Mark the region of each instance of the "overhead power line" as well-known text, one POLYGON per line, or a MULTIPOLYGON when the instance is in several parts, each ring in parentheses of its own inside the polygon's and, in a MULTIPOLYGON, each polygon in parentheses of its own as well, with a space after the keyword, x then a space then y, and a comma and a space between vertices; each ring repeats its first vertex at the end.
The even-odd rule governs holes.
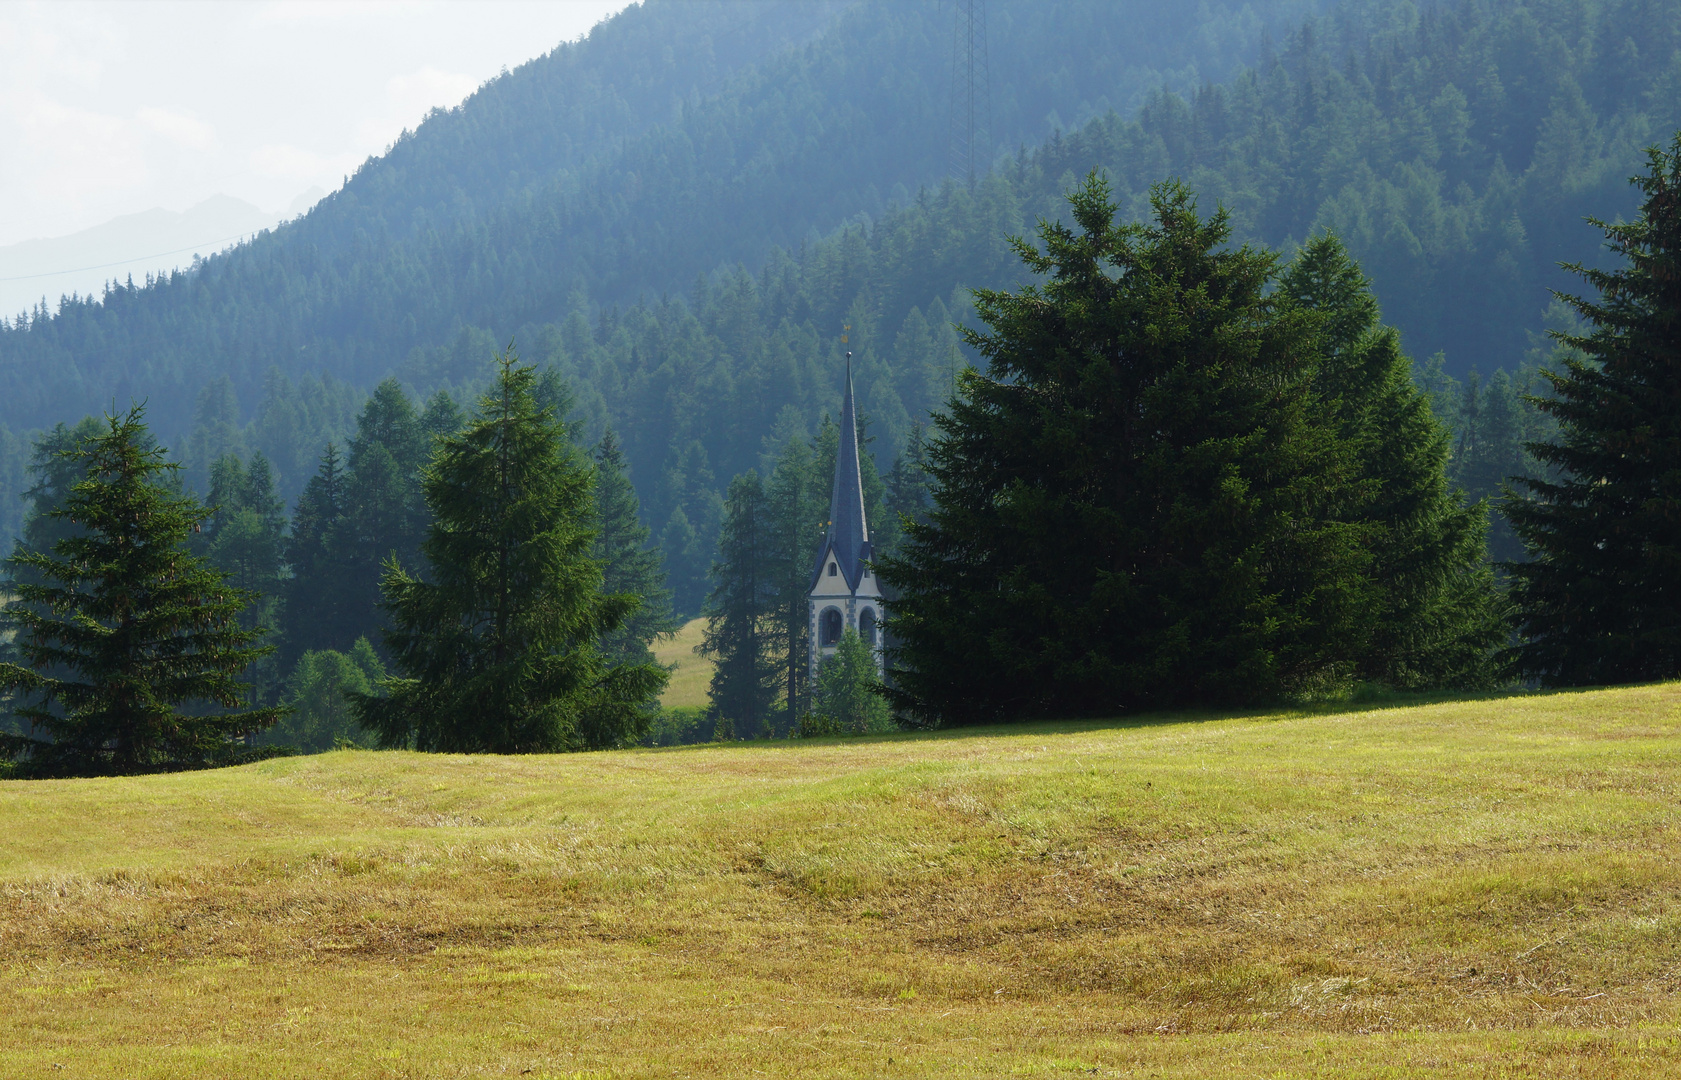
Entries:
POLYGON ((990 94, 990 69, 986 30, 985 0, 956 0, 952 58, 952 82, 948 153, 951 175, 973 185, 977 176, 991 167, 992 116, 990 94))
POLYGON ((33 280, 112 268, 214 246, 218 247, 231 241, 243 239, 247 236, 255 235, 255 231, 242 233, 214 240, 205 241, 169 251, 131 257, 108 263, 50 272, 9 277, 0 277, 0 283, 6 283, 33 280))

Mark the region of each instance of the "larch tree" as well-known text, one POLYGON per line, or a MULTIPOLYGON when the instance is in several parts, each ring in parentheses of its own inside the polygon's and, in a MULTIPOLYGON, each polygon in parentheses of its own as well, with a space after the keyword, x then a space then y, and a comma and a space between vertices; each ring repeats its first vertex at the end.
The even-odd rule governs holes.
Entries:
POLYGON ((667 673, 652 663, 613 663, 599 642, 622 626, 640 602, 635 596, 602 593, 602 565, 589 555, 595 538, 592 467, 551 411, 539 406, 533 394, 536 375, 510 352, 498 356, 495 385, 480 401, 476 417, 458 434, 441 437, 422 486, 432 521, 421 548, 429 574, 418 578, 391 558, 381 585, 390 626, 383 634, 396 674, 382 682, 383 695, 353 695, 357 720, 389 746, 410 746, 428 751, 522 753, 604 748, 632 743, 648 729, 645 705, 662 691, 667 673))

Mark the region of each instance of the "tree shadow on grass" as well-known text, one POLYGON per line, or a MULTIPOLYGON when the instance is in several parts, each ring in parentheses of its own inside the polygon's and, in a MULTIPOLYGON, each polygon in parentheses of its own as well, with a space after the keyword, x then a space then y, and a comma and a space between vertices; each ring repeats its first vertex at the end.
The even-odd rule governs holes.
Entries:
POLYGON ((1666 684, 1662 682, 1561 688, 1535 688, 1513 687, 1477 692, 1452 691, 1422 692, 1366 691, 1346 699, 1309 702, 1287 702, 1245 709, 1223 710, 1208 708, 1151 711, 1119 716, 1058 719, 1041 719, 933 729, 911 729, 887 733, 842 735, 800 739, 790 738, 731 741, 656 748, 662 751, 696 750, 708 747, 739 747, 788 748, 856 745, 1013 736, 1064 735, 1241 720, 1264 722, 1357 714, 1435 705, 1578 696, 1610 689, 1631 690, 1666 684))

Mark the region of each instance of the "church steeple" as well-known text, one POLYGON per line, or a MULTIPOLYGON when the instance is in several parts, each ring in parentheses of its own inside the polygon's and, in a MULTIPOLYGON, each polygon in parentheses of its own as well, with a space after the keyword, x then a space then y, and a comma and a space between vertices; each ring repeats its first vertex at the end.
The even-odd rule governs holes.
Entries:
POLYGON ((847 631, 854 631, 874 651, 878 677, 884 668, 880 629, 884 603, 878 584, 866 569, 871 552, 862 487, 854 396, 848 351, 845 386, 829 518, 824 543, 818 554, 809 594, 810 677, 816 681, 823 657, 834 654, 847 631))
POLYGON ((831 552, 850 588, 856 590, 862 576, 865 561, 871 556, 861 476, 855 414, 854 395, 848 351, 847 358, 845 389, 840 422, 839 441, 826 539, 813 576, 822 572, 825 559, 831 552))

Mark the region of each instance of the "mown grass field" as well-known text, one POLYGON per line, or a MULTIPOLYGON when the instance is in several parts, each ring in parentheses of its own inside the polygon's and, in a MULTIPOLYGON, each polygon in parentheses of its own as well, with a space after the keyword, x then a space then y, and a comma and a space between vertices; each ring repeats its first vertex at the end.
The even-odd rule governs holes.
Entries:
POLYGON ((701 643, 706 620, 699 617, 686 623, 672 637, 654 642, 653 651, 658 663, 675 666, 660 703, 663 709, 705 707, 708 703, 707 691, 714 665, 711 661, 698 655, 695 650, 701 643))
POLYGON ((1058 725, 828 742, 715 745, 576 756, 497 759, 351 751, 187 776, 0 784, 0 1076, 299 1077, 651 1076, 1634 1077, 1681 1075, 1681 685, 1335 713, 1058 725))

